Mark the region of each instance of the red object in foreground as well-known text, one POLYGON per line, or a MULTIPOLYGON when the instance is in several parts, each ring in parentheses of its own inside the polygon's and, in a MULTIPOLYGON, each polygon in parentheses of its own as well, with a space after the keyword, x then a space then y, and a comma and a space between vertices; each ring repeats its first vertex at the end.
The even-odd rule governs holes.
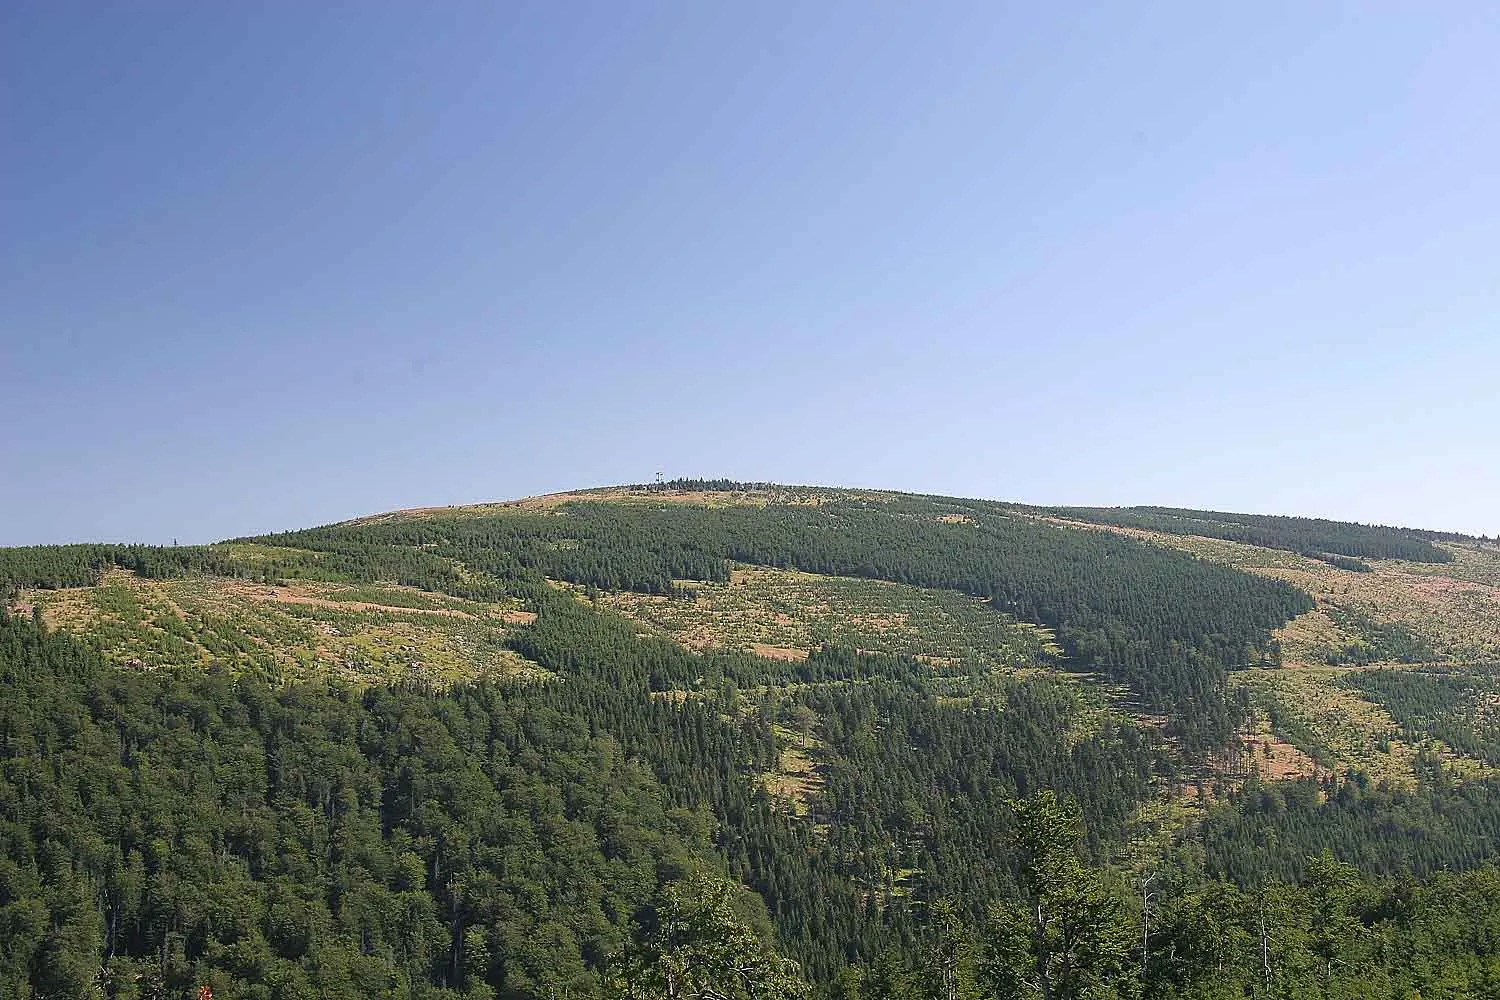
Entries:
POLYGON ((197 1000, 213 1000, 213 995, 211 987, 207 985, 203 985, 198 988, 197 1000))

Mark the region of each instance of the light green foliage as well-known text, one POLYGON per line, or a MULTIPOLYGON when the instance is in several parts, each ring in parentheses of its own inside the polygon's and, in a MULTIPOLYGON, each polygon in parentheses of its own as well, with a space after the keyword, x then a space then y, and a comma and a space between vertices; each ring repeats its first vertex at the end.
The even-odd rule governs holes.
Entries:
POLYGON ((487 676, 544 675, 505 645, 508 625, 519 609, 515 602, 483 603, 389 586, 316 583, 276 585, 213 577, 147 580, 117 569, 106 574, 98 587, 25 593, 51 627, 69 630, 117 664, 146 669, 194 664, 206 667, 217 664, 283 678, 322 674, 352 681, 407 679, 435 685, 487 676))
POLYGON ((1336 860, 1330 852, 1326 851, 1310 862, 1302 885, 1309 898, 1310 935, 1309 948, 1319 960, 1321 985, 1326 992, 1333 984, 1335 965, 1348 967, 1365 929, 1352 911, 1352 904, 1361 887, 1358 871, 1351 866, 1336 860))
POLYGON ((1007 1000, 1102 1000, 1119 996, 1135 987, 1129 963, 1130 944, 1120 898, 1108 888, 1098 873, 1084 866, 1076 850, 1084 831, 1078 806, 1059 798, 1050 790, 1013 803, 1024 902, 997 906, 985 974, 997 997, 1007 1000))
POLYGON ((1487 668, 1454 669, 1427 671, 1383 669, 1351 672, 1341 678, 1343 685, 1378 702, 1391 715, 1409 741, 1443 749, 1448 756, 1462 752, 1476 767, 1500 765, 1500 670, 1492 666, 1487 668))
POLYGON ((778 954, 735 910, 740 888, 721 876, 700 870, 664 888, 631 943, 615 963, 607 983, 607 995, 622 1000, 797 1000, 808 995, 808 985, 800 978, 796 965, 778 954))

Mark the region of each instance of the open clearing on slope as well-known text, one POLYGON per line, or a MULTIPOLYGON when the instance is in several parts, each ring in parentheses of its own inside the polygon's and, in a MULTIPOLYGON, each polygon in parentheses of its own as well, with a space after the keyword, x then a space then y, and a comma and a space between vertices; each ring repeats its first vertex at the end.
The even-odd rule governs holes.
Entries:
POLYGON ((772 771, 760 776, 761 783, 771 797, 780 802, 795 815, 805 817, 812 815, 823 791, 824 783, 814 756, 822 745, 810 734, 796 731, 783 725, 776 725, 775 733, 779 747, 777 763, 772 771))
POLYGON ((968 666, 980 670, 1012 670, 1033 666, 1059 652, 1048 629, 1012 620, 980 601, 958 593, 886 582, 738 565, 727 583, 683 581, 690 598, 657 597, 625 592, 601 593, 601 604, 691 649, 741 649, 781 658, 800 658, 824 644, 919 657, 942 667, 968 666))
POLYGON ((1399 727, 1380 705, 1337 683, 1347 668, 1306 668, 1246 671, 1231 676, 1232 683, 1249 688, 1254 702, 1267 715, 1267 728, 1317 763, 1320 772, 1362 770, 1377 782, 1383 780, 1403 786, 1413 782, 1412 760, 1417 749, 1402 739, 1399 727))
POLYGON ((224 663, 243 668, 252 666, 285 676, 328 675, 355 682, 409 679, 444 684, 490 676, 543 675, 541 670, 504 646, 505 626, 530 619, 519 607, 482 604, 391 586, 303 583, 273 586, 214 577, 150 580, 114 569, 95 587, 25 592, 20 603, 38 607, 49 627, 70 630, 114 662, 136 667, 224 663))

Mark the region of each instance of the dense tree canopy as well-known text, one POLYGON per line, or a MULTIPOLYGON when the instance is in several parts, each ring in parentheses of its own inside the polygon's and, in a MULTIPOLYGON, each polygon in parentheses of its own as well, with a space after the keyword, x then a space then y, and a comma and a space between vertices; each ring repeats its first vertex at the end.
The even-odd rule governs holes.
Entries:
MULTIPOLYGON (((316 684, 271 689, 249 674, 118 671, 68 638, 7 617, 0 627, 0 991, 18 997, 181 997, 204 983, 231 997, 795 996, 803 986, 870 997, 1032 996, 1045 979, 1051 996, 1404 995, 1475 996, 1496 983, 1500 887, 1491 868, 1423 884, 1372 881, 1332 859, 1285 867, 1267 842, 1303 859, 1316 844, 1394 872, 1399 850, 1374 795, 1265 799, 1227 808, 1206 833, 1210 864, 1236 881, 1204 880, 1190 861, 1166 868, 1142 915, 1122 873, 1084 863, 1113 856, 1107 843, 1140 778, 1113 789, 1093 782, 1139 752, 1121 733, 1098 735, 1094 750, 1047 751, 1048 712, 1068 712, 1062 691, 1020 686, 998 715, 922 697, 920 712, 879 688, 807 688, 807 702, 829 712, 833 755, 824 835, 774 805, 751 779, 777 747, 776 703, 735 722, 709 699, 668 703, 575 673, 570 681, 512 689, 488 684, 442 692, 372 688, 362 693, 316 684), (766 911, 734 903, 713 870, 722 865, 766 899, 766 911), (1009 716, 1038 730, 985 729, 985 719, 1009 716), (1074 788, 1086 808, 1053 797, 1052 787, 1074 788), (1088 813, 1101 825, 1081 840, 1088 813)), ((1421 867, 1478 862, 1493 850, 1466 842, 1463 831, 1495 827, 1493 802, 1474 801, 1421 867)), ((1445 829, 1435 817, 1415 815, 1407 847, 1445 829)))

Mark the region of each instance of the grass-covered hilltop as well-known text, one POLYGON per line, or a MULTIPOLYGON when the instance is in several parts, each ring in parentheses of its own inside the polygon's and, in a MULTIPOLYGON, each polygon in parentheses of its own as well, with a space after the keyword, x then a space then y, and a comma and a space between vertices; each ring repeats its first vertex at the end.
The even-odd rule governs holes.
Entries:
POLYGON ((0 550, 0 997, 225 998, 755 998, 1488 997, 1500 988, 1500 544, 1453 533, 1170 508, 1054 508, 866 490, 685 481, 587 490, 507 503, 403 511, 299 531, 182 548, 89 544, 0 550))

